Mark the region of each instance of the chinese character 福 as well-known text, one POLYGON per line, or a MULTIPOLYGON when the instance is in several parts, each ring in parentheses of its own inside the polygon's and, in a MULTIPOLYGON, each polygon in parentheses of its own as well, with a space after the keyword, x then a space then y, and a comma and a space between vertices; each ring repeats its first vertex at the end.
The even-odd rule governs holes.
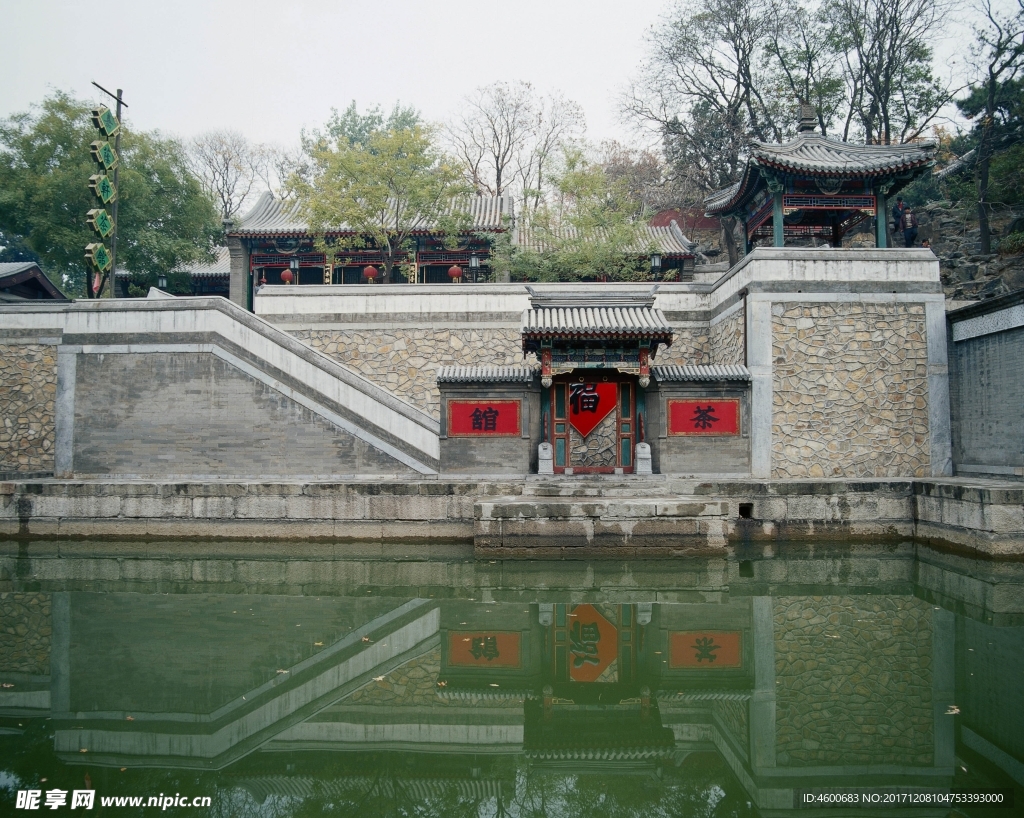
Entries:
POLYGON ((579 383, 570 384, 570 402, 572 414, 579 414, 585 411, 596 413, 598 408, 599 400, 599 395, 596 391, 596 384, 592 383, 585 384, 579 383))
POLYGON ((570 647, 570 652, 574 658, 574 667, 579 668, 585 663, 598 664, 599 662, 597 645, 600 640, 600 634, 597 623, 582 624, 577 620, 573 624, 569 633, 570 647))

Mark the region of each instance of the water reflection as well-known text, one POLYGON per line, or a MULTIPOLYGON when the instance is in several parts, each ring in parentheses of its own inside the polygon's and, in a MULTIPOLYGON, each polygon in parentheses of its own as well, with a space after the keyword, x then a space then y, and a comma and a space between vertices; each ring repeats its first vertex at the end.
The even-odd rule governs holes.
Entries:
POLYGON ((1021 566, 903 549, 791 556, 753 562, 706 560, 621 564, 478 563, 468 560, 287 559, 180 555, 164 560, 47 554, 45 548, 0 558, 0 767, 0 807, 29 785, 79 787, 86 772, 99 794, 181 792, 215 796, 214 810, 226 815, 298 815, 330 810, 359 815, 789 815, 796 791, 813 787, 979 787, 1024 785, 1024 571, 1021 566))

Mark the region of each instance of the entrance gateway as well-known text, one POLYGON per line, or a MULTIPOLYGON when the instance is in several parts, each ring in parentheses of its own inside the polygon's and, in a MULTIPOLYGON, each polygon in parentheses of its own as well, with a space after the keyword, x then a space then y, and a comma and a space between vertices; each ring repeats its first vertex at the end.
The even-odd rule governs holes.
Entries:
POLYGON ((551 444, 553 473, 570 474, 590 473, 629 474, 636 472, 636 446, 645 442, 646 401, 645 391, 650 382, 650 361, 661 344, 672 344, 672 331, 661 311, 654 309, 656 287, 646 294, 600 294, 581 298, 577 292, 539 295, 530 288, 532 307, 523 313, 522 342, 524 353, 535 353, 541 364, 541 392, 542 440, 551 444))

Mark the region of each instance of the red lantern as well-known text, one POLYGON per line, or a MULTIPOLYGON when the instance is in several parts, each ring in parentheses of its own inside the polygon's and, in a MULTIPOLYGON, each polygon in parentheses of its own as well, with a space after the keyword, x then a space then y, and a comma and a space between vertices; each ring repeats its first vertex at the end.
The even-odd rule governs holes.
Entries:
POLYGON ((281 280, 287 285, 293 282, 294 276, 290 269, 284 269, 280 275, 281 280))
POLYGON ((362 274, 364 278, 368 280, 372 283, 376 278, 379 274, 379 270, 370 264, 363 269, 362 274))
POLYGON ((449 268, 448 273, 449 277, 454 280, 457 279, 461 279, 463 272, 462 268, 457 265, 453 265, 453 266, 449 268))

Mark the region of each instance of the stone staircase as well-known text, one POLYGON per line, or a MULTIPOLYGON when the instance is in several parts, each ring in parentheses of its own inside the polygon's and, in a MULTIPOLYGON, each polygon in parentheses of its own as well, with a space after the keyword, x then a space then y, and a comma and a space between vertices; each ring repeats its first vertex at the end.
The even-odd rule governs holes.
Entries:
POLYGON ((623 556, 676 556, 723 553, 739 506, 734 500, 680 493, 678 481, 668 482, 664 477, 606 478, 591 476, 584 478, 527 481, 521 496, 484 498, 474 504, 474 549, 479 556, 587 557, 597 554, 623 556))

